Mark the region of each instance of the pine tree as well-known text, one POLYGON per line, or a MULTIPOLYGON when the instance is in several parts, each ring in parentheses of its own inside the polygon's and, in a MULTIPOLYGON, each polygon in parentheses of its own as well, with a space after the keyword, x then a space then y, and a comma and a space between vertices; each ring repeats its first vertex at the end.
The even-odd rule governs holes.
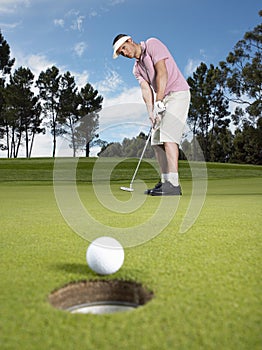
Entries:
POLYGON ((60 83, 61 75, 59 75, 59 69, 54 66, 50 68, 48 68, 45 72, 41 72, 38 79, 36 83, 39 89, 40 97, 44 101, 43 106, 43 111, 46 117, 49 118, 49 127, 51 128, 51 132, 53 136, 53 149, 52 156, 55 157, 56 151, 57 137, 59 133, 59 130, 57 126, 58 120, 59 103, 60 89, 60 83))
MULTIPOLYGON (((8 140, 9 132, 8 125, 6 117, 3 110, 4 106, 4 100, 3 93, 5 86, 5 77, 9 75, 11 71, 11 69, 15 61, 15 59, 10 59, 10 48, 7 42, 0 31, 0 140, 5 139, 4 143, 0 143, 0 149, 9 151, 8 150, 9 138, 8 140)), ((8 156, 9 158, 9 153, 8 156)))

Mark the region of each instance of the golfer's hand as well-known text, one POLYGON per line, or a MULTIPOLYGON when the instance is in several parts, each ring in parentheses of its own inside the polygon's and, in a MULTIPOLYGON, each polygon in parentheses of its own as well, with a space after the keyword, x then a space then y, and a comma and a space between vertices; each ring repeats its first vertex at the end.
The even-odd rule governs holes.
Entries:
POLYGON ((153 111, 149 113, 149 119, 151 122, 152 127, 154 127, 155 121, 155 116, 153 111))
POLYGON ((161 123, 162 118, 163 117, 159 114, 155 116, 153 126, 154 129, 158 129, 159 128, 161 123))
POLYGON ((156 129, 160 127, 161 120, 165 111, 166 111, 166 107, 164 103, 161 101, 156 101, 154 105, 153 116, 154 117, 150 118, 152 123, 153 128, 156 129))
POLYGON ((152 113, 149 118, 151 122, 152 128, 155 129, 158 127, 159 127, 161 119, 160 116, 156 116, 152 113))
POLYGON ((161 120, 161 116, 160 115, 156 115, 153 113, 151 113, 149 117, 153 129, 157 129, 160 125, 161 120))
POLYGON ((155 116, 160 115, 161 115, 166 111, 166 107, 164 103, 161 101, 156 101, 154 105, 154 112, 155 116))

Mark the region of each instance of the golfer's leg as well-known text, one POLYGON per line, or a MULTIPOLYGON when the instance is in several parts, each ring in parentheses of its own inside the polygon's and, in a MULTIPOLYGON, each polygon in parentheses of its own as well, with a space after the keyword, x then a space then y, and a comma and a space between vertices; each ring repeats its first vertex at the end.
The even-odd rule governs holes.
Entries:
POLYGON ((153 146, 153 147, 155 154, 157 160, 160 168, 161 174, 164 174, 168 172, 168 164, 166 155, 165 151, 164 146, 160 145, 153 146))
POLYGON ((178 168, 179 150, 178 145, 174 142, 165 142, 164 147, 165 147, 165 151, 167 164, 167 172, 170 173, 178 173, 178 168))
MULTIPOLYGON (((179 186, 178 169, 178 161, 179 149, 177 144, 173 142, 165 142, 164 144, 166 164, 166 169, 167 171, 165 180, 160 187, 154 189, 149 193, 153 196, 178 195, 182 195, 180 184, 179 186)), ((163 152, 159 152, 161 158, 161 162, 163 156, 161 157, 162 153, 163 152)))

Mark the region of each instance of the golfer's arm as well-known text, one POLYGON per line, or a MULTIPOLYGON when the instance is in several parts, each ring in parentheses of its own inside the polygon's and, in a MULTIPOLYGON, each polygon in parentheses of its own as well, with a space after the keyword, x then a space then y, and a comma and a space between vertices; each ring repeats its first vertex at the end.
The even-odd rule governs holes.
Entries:
POLYGON ((165 90, 167 85, 168 77, 168 73, 166 67, 165 61, 164 59, 159 61, 155 64, 156 78, 156 85, 157 89, 156 94, 156 101, 162 101, 165 96, 165 90))
POLYGON ((153 113, 154 99, 153 91, 152 90, 150 86, 146 81, 142 81, 140 85, 142 94, 142 97, 146 105, 149 117, 151 117, 153 113))

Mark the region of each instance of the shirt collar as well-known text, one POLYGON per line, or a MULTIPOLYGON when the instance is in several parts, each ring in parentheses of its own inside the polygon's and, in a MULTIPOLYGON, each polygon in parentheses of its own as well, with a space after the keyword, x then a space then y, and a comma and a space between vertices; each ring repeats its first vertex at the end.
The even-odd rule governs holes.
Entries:
POLYGON ((141 50, 141 55, 139 59, 136 59, 137 62, 142 61, 143 58, 145 54, 146 49, 146 45, 144 41, 141 41, 140 43, 141 47, 142 52, 141 50))

